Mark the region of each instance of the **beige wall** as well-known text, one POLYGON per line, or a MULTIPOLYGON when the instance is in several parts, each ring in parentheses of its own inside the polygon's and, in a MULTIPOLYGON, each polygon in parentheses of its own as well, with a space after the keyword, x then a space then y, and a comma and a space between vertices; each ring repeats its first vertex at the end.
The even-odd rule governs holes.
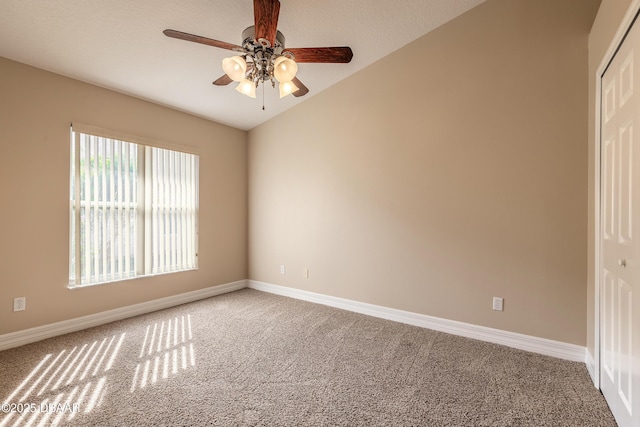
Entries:
POLYGON ((596 92, 596 82, 598 70, 631 3, 631 0, 603 0, 600 7, 589 36, 589 119, 588 123, 589 149, 588 206, 588 246, 587 327, 587 348, 591 355, 595 355, 595 343, 594 339, 595 321, 595 298, 594 294, 595 288, 595 239, 594 235, 595 227, 595 214, 596 210, 595 189, 596 180, 595 173, 595 151, 596 147, 595 130, 596 92))
POLYGON ((3 203, 0 215, 0 313, 1 334, 246 278, 447 318, 588 346, 593 353, 593 178, 595 71, 631 0, 603 0, 587 44, 587 35, 599 0, 491 0, 249 133, 249 171, 247 167, 247 133, 0 58, 0 181, 3 203), (201 158, 200 270, 73 290, 68 290, 68 123, 74 121, 195 147, 201 158), (12 298, 26 295, 28 311, 11 313, 12 298), (490 311, 491 296, 505 297, 504 313, 490 311), (247 172, 250 185, 250 243, 247 249, 247 172), (414 74, 418 77, 413 84, 401 82, 414 74), (303 279, 302 268, 310 268, 310 279, 303 279), (287 275, 279 275, 279 265, 287 265, 287 275))
MULTIPOLYGON (((586 343, 587 219, 587 94, 588 35, 599 1, 578 0, 490 0, 289 111, 249 132, 249 275, 250 279, 581 345, 586 343), (505 312, 491 311, 491 296, 505 297, 505 312), (278 274, 281 263, 287 266, 286 276, 278 274), (303 279, 302 269, 309 268, 310 279, 303 279)), ((300 66, 299 76, 303 81, 305 66, 300 66)))
POLYGON ((180 293, 247 278, 247 205, 247 133, 133 98, 0 58, 0 182, 2 205, 0 212, 0 334, 11 332, 180 293), (72 290, 68 290, 68 242, 69 124, 72 120, 136 135, 194 147, 200 155, 200 185, 199 270, 72 290), (12 300, 18 296, 27 296, 27 311, 12 313, 12 300))

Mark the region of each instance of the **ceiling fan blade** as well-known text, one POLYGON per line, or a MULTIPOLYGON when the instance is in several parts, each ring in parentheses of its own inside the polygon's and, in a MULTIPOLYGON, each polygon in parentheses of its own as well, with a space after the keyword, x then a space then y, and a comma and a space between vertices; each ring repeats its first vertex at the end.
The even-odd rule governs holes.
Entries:
POLYGON ((226 74, 225 74, 213 82, 214 85, 219 86, 225 86, 231 83, 232 83, 233 80, 226 74))
POLYGON ((317 47, 315 48, 286 48, 284 52, 291 52, 294 56, 295 63, 349 63, 353 57, 353 53, 350 47, 317 47))
POLYGON ((162 32, 167 36, 174 38, 193 42, 229 50, 243 51, 242 47, 237 45, 208 38, 170 29, 167 29, 162 32))
POLYGON ((273 48, 277 31, 278 16, 279 18, 280 2, 277 0, 254 0, 254 14, 255 36, 256 40, 263 38, 269 41, 273 48))
POLYGON ((292 93, 295 97, 300 97, 306 95, 309 91, 309 90, 297 77, 293 77, 292 81, 298 88, 299 89, 292 93))

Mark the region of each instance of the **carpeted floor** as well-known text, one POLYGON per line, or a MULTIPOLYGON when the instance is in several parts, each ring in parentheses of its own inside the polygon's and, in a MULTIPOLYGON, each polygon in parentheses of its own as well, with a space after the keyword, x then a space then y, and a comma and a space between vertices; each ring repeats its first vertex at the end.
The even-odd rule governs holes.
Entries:
POLYGON ((0 413, 0 427, 16 425, 105 426, 201 426, 205 425, 236 426, 516 426, 616 426, 602 395, 592 385, 584 364, 570 362, 274 295, 247 289, 0 352, 0 402, 5 402, 0 413))

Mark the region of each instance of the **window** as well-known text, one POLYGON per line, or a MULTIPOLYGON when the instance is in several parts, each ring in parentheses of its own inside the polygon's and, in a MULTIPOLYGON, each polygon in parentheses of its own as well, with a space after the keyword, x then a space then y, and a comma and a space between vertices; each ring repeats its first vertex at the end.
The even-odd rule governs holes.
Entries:
POLYGON ((198 195, 199 159, 198 155, 122 140, 105 131, 73 124, 71 132, 70 219, 70 286, 77 286, 115 281, 147 275, 187 270, 197 268, 198 226, 198 195))

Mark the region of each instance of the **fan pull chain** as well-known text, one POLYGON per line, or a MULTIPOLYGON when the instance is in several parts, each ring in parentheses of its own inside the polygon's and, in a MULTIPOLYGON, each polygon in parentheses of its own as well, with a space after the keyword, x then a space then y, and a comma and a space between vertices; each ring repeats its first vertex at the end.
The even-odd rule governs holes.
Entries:
POLYGON ((263 89, 263 102, 262 109, 264 112, 265 108, 265 104, 264 102, 265 98, 264 94, 265 94, 264 90, 265 86, 265 84, 262 85, 263 89))

